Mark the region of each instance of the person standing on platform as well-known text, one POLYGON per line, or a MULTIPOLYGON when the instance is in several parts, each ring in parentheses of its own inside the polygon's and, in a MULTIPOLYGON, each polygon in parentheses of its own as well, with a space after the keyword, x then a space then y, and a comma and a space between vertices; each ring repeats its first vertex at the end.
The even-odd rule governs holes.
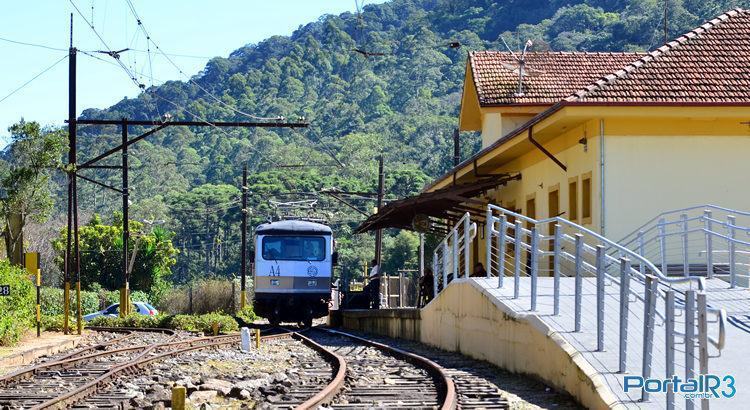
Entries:
POLYGON ((372 267, 369 274, 369 281, 368 286, 370 287, 369 291, 370 299, 370 309, 380 309, 380 282, 381 284, 380 275, 380 270, 376 260, 374 258, 371 262, 372 267))
POLYGON ((419 280, 420 300, 419 307, 423 307, 432 300, 434 291, 434 275, 432 269, 428 268, 425 268, 425 274, 419 280))

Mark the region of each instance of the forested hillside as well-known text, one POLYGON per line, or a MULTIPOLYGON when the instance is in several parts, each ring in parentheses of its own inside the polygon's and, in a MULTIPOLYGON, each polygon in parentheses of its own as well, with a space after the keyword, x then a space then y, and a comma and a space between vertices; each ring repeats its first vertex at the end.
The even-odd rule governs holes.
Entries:
MULTIPOLYGON (((358 192, 375 190, 377 179, 377 155, 385 155, 387 198, 399 198, 419 191, 428 181, 451 168, 452 131, 456 126, 466 55, 469 50, 504 49, 501 37, 513 48, 531 38, 534 50, 646 50, 660 45, 663 39, 663 0, 394 0, 385 4, 365 6, 360 16, 355 13, 327 16, 301 27, 290 36, 276 36, 234 51, 230 56, 213 58, 193 79, 195 83, 172 81, 146 90, 138 98, 124 100, 107 109, 86 109, 83 118, 159 119, 167 114, 177 120, 252 120, 246 114, 310 121, 309 129, 259 129, 169 128, 130 149, 132 218, 164 221, 163 227, 175 233, 173 244, 180 252, 170 280, 181 282, 206 274, 206 256, 210 273, 224 277, 238 272, 239 207, 238 200, 242 164, 248 163, 253 226, 275 215, 273 203, 316 198, 316 212, 325 213, 335 226, 344 272, 360 272, 363 263, 372 257, 373 238, 351 235, 351 231, 364 216, 317 192, 329 188, 358 192)), ((750 5, 750 1, 716 0, 669 0, 669 36, 677 35, 728 9, 750 5)), ((81 181, 80 201, 85 214, 100 213, 106 221, 120 207, 120 196, 81 181)), ((393 232, 386 236, 386 270, 414 263, 415 236, 393 232)), ((80 127, 81 158, 86 159, 120 142, 119 129, 80 127)), ((461 135, 464 158, 477 149, 478 137, 469 133, 461 135)), ((373 200, 355 196, 350 200, 365 213, 372 213, 373 200)), ((97 178, 119 186, 117 171, 99 170, 97 178)), ((61 227, 62 216, 52 220, 61 227)), ((63 210, 63 194, 57 208, 63 210)))

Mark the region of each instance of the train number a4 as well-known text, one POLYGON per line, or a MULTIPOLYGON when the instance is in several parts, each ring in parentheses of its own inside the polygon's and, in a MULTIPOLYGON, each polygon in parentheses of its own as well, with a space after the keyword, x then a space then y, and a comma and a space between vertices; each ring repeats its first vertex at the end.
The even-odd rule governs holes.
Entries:
POLYGON ((275 268, 272 264, 270 271, 270 276, 280 276, 280 268, 279 266, 275 266, 275 268))

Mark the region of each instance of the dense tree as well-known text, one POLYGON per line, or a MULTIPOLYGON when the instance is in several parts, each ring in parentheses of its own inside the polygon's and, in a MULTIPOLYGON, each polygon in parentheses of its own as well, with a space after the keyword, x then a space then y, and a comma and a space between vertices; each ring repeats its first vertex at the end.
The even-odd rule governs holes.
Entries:
MULTIPOLYGON (((239 273, 239 212, 236 202, 215 213, 205 211, 237 199, 240 176, 243 163, 249 165, 250 217, 252 226, 280 216, 279 203, 312 200, 306 211, 323 216, 335 224, 343 272, 358 273, 373 254, 372 235, 352 236, 352 231, 364 216, 320 192, 325 189, 359 192, 374 192, 377 182, 377 155, 385 155, 387 199, 409 196, 452 167, 452 133, 456 124, 466 66, 466 53, 471 50, 504 49, 503 39, 515 50, 531 38, 534 50, 641 51, 659 46, 663 39, 664 2, 650 0, 395 0, 381 4, 365 6, 360 20, 356 14, 327 15, 296 30, 291 36, 275 36, 256 44, 249 44, 224 57, 213 58, 193 79, 196 83, 172 81, 150 88, 136 98, 124 100, 107 109, 83 111, 84 118, 163 118, 166 113, 178 120, 248 120, 242 112, 266 117, 307 118, 309 129, 262 129, 168 128, 131 148, 132 214, 136 218, 164 219, 175 234, 174 242, 181 252, 174 277, 178 281, 205 274, 229 276, 239 273), (352 50, 358 48, 383 54, 366 57, 352 50), (459 40, 461 48, 448 47, 459 40)), ((732 7, 750 5, 750 0, 673 0, 669 2, 669 36, 675 36, 732 7)), ((84 211, 109 214, 119 207, 120 196, 81 182, 81 206, 84 211)), ((81 127, 81 153, 101 153, 120 137, 116 127, 81 127)), ((481 141, 475 133, 461 133, 461 152, 464 159, 477 150, 481 141)), ((373 198, 353 196, 347 199, 353 206, 369 214, 374 206, 373 198)), ((96 179, 119 186, 119 173, 100 170, 96 179)), ((385 244, 406 243, 406 238, 387 231, 385 244)), ((132 134, 146 130, 132 126, 132 134)))
POLYGON ((23 230, 28 220, 43 221, 48 217, 53 208, 54 201, 50 182, 55 170, 61 168, 62 155, 65 149, 65 133, 58 130, 44 129, 36 122, 22 121, 10 127, 11 143, 3 153, 0 163, 0 186, 4 195, 0 209, 3 220, 2 232, 4 236, 7 255, 12 264, 21 264, 23 244, 23 230))

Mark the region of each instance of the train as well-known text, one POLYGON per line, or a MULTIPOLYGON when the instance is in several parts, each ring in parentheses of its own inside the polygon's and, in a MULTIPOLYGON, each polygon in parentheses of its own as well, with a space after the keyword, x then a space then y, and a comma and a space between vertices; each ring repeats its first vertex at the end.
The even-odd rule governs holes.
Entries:
POLYGON ((294 322, 309 327, 314 319, 326 316, 331 302, 333 270, 338 258, 332 231, 330 227, 320 223, 302 220, 284 220, 262 224, 255 229, 254 284, 255 293, 253 305, 257 315, 267 319, 273 326, 283 322, 294 322))

